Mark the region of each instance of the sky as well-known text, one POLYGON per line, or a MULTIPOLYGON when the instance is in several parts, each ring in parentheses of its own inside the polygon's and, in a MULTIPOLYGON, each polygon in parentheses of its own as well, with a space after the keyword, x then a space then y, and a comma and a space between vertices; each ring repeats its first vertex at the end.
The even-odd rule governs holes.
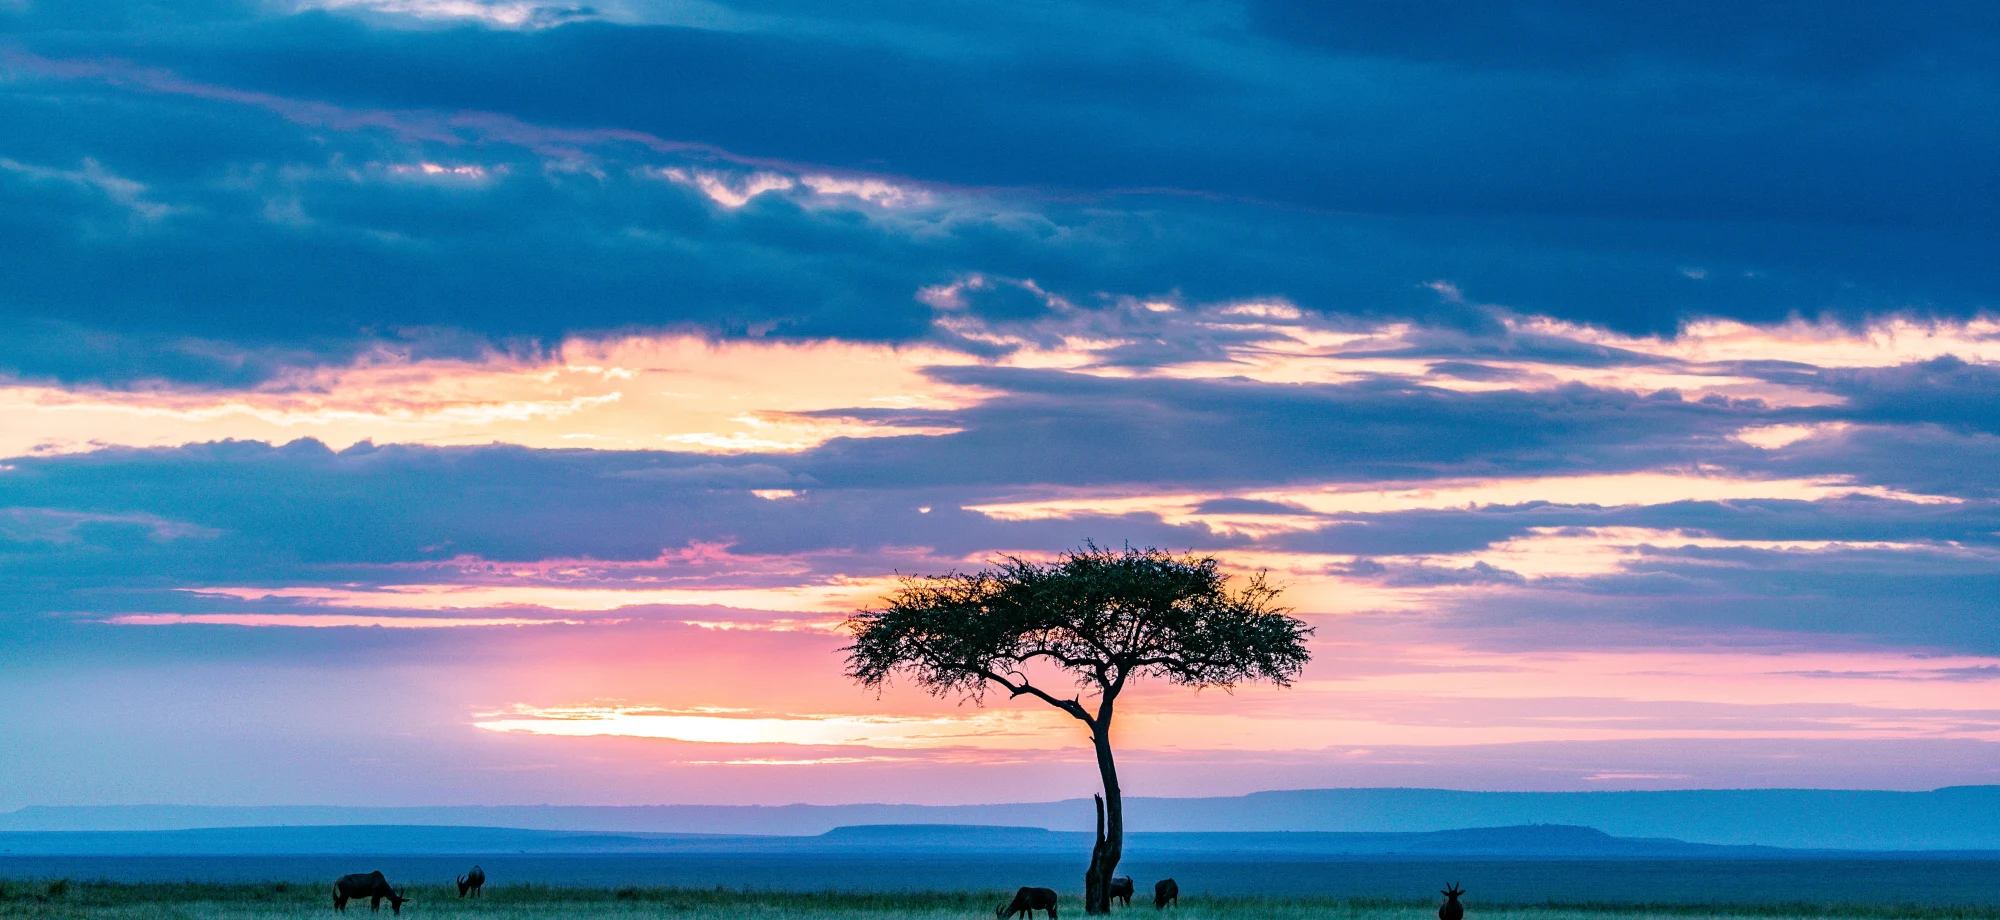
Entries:
POLYGON ((565 804, 1029 801, 1088 794, 1097 783, 1081 729, 1045 706, 863 690, 842 676, 840 621, 910 575, 976 569, 1006 554, 1041 560, 1087 541, 1213 554, 1234 574, 1267 570, 1315 633, 1312 663, 1292 688, 1131 689, 1115 733, 1127 794, 1189 796, 1339 785, 1474 789, 1897 788, 2000 782, 2000 139, 2000 9, 1984 2, 1293 2, 617 0, 576 7, 519 0, 0 0, 0 804, 565 804))

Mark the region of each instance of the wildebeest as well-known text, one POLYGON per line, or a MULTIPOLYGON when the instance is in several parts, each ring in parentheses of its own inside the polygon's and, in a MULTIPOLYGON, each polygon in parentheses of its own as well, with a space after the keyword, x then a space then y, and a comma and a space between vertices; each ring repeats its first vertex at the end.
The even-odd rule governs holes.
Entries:
POLYGON ((1114 877, 1110 882, 1108 888, 1108 900, 1122 900, 1125 907, 1130 907, 1135 888, 1133 880, 1128 877, 1114 877))
POLYGON ((1171 878, 1167 878, 1156 883, 1154 890, 1154 897, 1156 909, 1162 909, 1171 902, 1177 906, 1179 891, 1177 883, 1171 878))
POLYGON ((380 870, 365 874, 352 874, 343 876, 336 881, 334 891, 334 907, 342 912, 350 899, 370 898, 371 910, 379 910, 380 903, 385 898, 390 901, 393 913, 400 914, 400 906, 410 899, 401 896, 392 889, 380 870))
POLYGON ((1017 914, 1032 918, 1036 910, 1045 910, 1050 920, 1054 920, 1057 916, 1058 897, 1056 892, 1050 888, 1028 887, 1020 887, 1011 902, 996 909, 996 916, 1002 920, 1009 920, 1017 914))
POLYGON ((468 873, 457 877, 456 882, 461 897, 471 896, 476 897, 481 896, 482 888, 486 878, 481 868, 476 865, 468 873))
POLYGON ((1439 920, 1461 920, 1464 916, 1464 907, 1458 898, 1465 893, 1456 883, 1451 883, 1440 892, 1446 897, 1445 903, 1439 908, 1438 913, 1439 920))

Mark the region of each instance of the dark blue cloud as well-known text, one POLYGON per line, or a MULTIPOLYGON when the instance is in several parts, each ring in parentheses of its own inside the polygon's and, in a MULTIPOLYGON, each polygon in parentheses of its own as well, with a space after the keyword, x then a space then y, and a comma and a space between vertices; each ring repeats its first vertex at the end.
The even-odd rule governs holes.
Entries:
POLYGON ((1335 5, 1290 0, 1252 0, 1247 5, 1254 27, 1276 39, 1326 51, 1424 61, 1462 68, 1494 68, 1603 74, 1635 66, 1673 66, 1707 72, 1776 74, 1816 82, 1849 80, 1894 70, 1920 69, 1950 73, 1993 73, 2000 48, 2000 16, 1989 4, 1951 0, 1916 7, 1877 0, 1832 4, 1790 0, 1749 5, 1710 0, 1700 2, 1600 4, 1579 0, 1497 0, 1493 2, 1360 0, 1335 5))
POLYGON ((1722 502, 1686 501, 1630 506, 1561 505, 1544 502, 1462 509, 1413 510, 1388 513, 1342 514, 1317 529, 1284 535, 1271 543, 1294 551, 1385 556, 1467 553, 1535 532, 1617 527, 1672 531, 1736 541, 1822 541, 1954 543, 1976 546, 2000 546, 2000 508, 1989 502, 1962 504, 1922 504, 1857 496, 1813 501, 1763 499, 1722 502))
POLYGON ((1991 435, 2000 433, 2000 371, 1989 365, 1969 363, 1952 355, 1899 367, 1824 371, 1821 387, 1845 399, 1839 415, 1865 421, 1899 425, 1928 424, 1991 435))
POLYGON ((1852 476, 1857 480, 1922 494, 1978 499, 2000 498, 2000 438, 1984 432, 1969 432, 1926 423, 1904 425, 1871 425, 1829 436, 1813 438, 1776 453, 1767 469, 1792 474, 1852 476))
MULTIPOLYGON (((915 337, 929 326, 930 311, 912 299, 918 287, 951 279, 951 268, 922 246, 846 215, 763 199, 728 213, 688 187, 618 172, 609 177, 543 175, 541 162, 520 152, 475 157, 491 181, 431 181, 393 171, 417 168, 428 152, 365 135, 312 144, 295 129, 279 142, 209 156, 193 176, 185 159, 158 156, 150 141, 136 134, 111 145, 0 163, 0 187, 14 204, 0 217, 10 341, 0 355, 24 375, 119 382, 148 377, 225 384, 255 379, 287 364, 346 359, 361 349, 384 347, 421 356, 551 343, 570 330, 692 326, 722 334, 758 329, 870 339, 915 337)), ((240 124, 293 127, 268 113, 198 103, 181 107, 240 124)))
MULTIPOLYGON (((1702 38, 1701 17, 1458 3, 1405 21, 1342 29, 1339 18, 1262 11, 1285 20, 1284 32, 1313 33, 1291 19, 1334 18, 1324 33, 1356 36, 1362 48, 1320 47, 1331 54, 1289 55, 1212 29, 1213 40, 1160 46, 1043 38, 1036 54, 1023 47, 1035 37, 965 31, 951 37, 973 44, 972 54, 895 42, 893 24, 825 36, 802 24, 747 33, 587 22, 544 31, 372 30, 345 19, 306 13, 133 49, 141 58, 216 82, 380 107, 502 111, 563 126, 625 126, 750 154, 893 172, 965 184, 1032 184, 1084 189, 1166 187, 1392 214, 1573 214, 1722 220, 1892 221, 1991 228, 1990 217, 1960 196, 1966 181, 1986 186, 1978 165, 1997 139, 1979 120, 1947 120, 1991 111, 1977 83, 1992 76, 1990 16, 1960 4, 1958 15, 1804 16, 1816 26, 1793 40, 1782 27, 1794 16, 1751 17, 1702 38), (1517 73, 1492 47, 1551 62, 1661 57, 1653 72, 1517 73), (1890 61, 1911 61, 1916 73, 1902 69, 1859 81, 1820 78, 1815 67, 1780 67, 1774 76, 1770 57, 1802 63, 1829 57, 1880 72, 1890 61), (1654 54, 1654 49, 1723 49, 1701 61, 1698 54, 1654 54), (1597 55, 1568 55, 1564 47, 1591 44, 1597 55), (1652 20, 1677 18, 1684 26, 1663 31, 1652 20), (1546 44, 1527 21, 1551 24, 1546 44), (1939 76, 1971 82, 1940 91, 1939 76), (1875 19, 1908 26, 1901 37, 1875 19)), ((1099 27, 1085 3, 1070 7, 1080 28, 1099 27)), ((1160 16, 1162 31, 1175 25, 1172 11, 1160 16)))
MULTIPOLYGON (((1706 14, 1544 3, 1315 6, 1257 2, 1235 15, 1083 5, 976 15, 897 7, 857 17, 786 4, 741 6, 743 31, 586 21, 550 29, 402 28, 318 11, 273 17, 247 6, 37 5, 0 14, 15 55, 0 110, 9 125, 0 227, 9 332, 0 367, 32 376, 126 384, 150 378, 239 386, 293 363, 343 360, 380 342, 405 350, 541 347, 567 333, 684 325, 708 331, 901 340, 927 335, 933 315, 914 292, 968 274, 1028 280, 1085 308, 1107 296, 1176 294, 1195 300, 1281 295, 1322 313, 1406 318, 1492 333, 1483 309, 1440 301, 1421 285, 1448 278, 1472 300, 1642 332, 1707 314, 1770 322, 1791 315, 1968 314, 1995 302, 1995 186, 1986 165, 2000 150, 1990 14, 1974 7, 1745 12, 1710 4, 1706 14), (727 214, 685 187, 633 178, 635 168, 695 164, 740 172, 773 161, 967 187, 943 209, 905 221, 770 194, 727 214), (508 171, 477 189, 377 182, 367 168, 430 158, 508 171), (639 132, 694 147, 666 153, 631 140, 551 136, 556 129, 639 132), (97 169, 140 190, 51 175, 97 169), (451 123, 463 111, 498 113, 511 123, 451 123)), ((1000 288, 971 302, 997 319, 1033 315, 1038 302, 1000 288)))
POLYGON ((1971 555, 1940 547, 1932 551, 1851 549, 1816 552, 1781 552, 1747 549, 1664 549, 1616 575, 1542 581, 1547 590, 1505 598, 1486 598, 1457 612, 1471 622, 1570 621, 1586 632, 1619 623, 1702 631, 1745 629, 1845 636, 1862 642, 1951 649, 1979 654, 2000 653, 2000 624, 1988 614, 2000 595, 2000 576, 1990 555, 1971 555))
POLYGON ((1340 386, 1294 386, 1235 381, 1112 378, 1056 372, 966 367, 933 369, 942 381, 1002 389, 1009 395, 969 409, 922 418, 970 426, 962 433, 932 437, 835 441, 807 455, 801 468, 822 482, 846 486, 931 483, 1221 484, 1427 479, 1445 476, 1513 476, 1642 469, 1661 464, 1753 458, 1758 452, 1723 436, 1768 415, 1763 406, 1692 401, 1571 385, 1544 391, 1454 392, 1387 378, 1340 386))

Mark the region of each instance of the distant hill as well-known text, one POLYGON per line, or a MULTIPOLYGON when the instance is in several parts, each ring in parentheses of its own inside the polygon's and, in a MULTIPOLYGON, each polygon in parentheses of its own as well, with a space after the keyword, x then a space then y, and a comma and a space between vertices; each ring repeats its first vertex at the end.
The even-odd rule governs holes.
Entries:
MULTIPOLYGON (((1158 833, 1237 832, 1399 833, 1538 825, 1586 826, 1621 838, 1666 838, 1702 844, 1861 850, 2000 850, 2000 786, 1968 786, 1921 792, 1830 790, 1699 790, 1652 792, 1519 793, 1386 788, 1273 791, 1231 798, 1127 798, 1128 829, 1158 833)), ((1091 803, 1082 799, 1055 802, 960 806, 867 805, 711 806, 456 806, 389 808, 330 806, 223 807, 215 806, 33 806, 0 815, 0 831, 154 830, 289 825, 418 825, 632 833, 818 835, 846 825, 978 825, 1086 831, 1094 818, 1091 803)))
MULTIPOLYGON (((1136 859, 1169 855, 1303 857, 1360 856, 1538 858, 1815 858, 1835 851, 1799 850, 1754 846, 1722 846, 1659 838, 1619 838, 1586 826, 1530 825, 1421 832, 1136 832, 1126 837, 1126 852, 1136 859)), ((1023 828, 952 825, 881 825, 838 828, 817 837, 793 838, 816 850, 835 847, 911 850, 967 849, 1014 852, 1042 849, 1085 853, 1091 844, 1091 834, 1023 828)))
MULTIPOLYGON (((250 827, 147 831, 0 831, 0 856, 160 856, 529 854, 533 855, 628 854, 898 855, 983 854, 1010 856, 1087 853, 1090 834, 1020 827, 916 824, 839 827, 814 836, 627 834, 499 828, 401 825, 250 827)), ((1674 840, 1615 837, 1587 827, 1537 825, 1412 833, 1266 832, 1137 832, 1127 838, 1130 857, 1283 858, 1397 857, 1406 858, 1587 858, 1592 859, 1817 858, 1829 852, 1698 844, 1674 840)))

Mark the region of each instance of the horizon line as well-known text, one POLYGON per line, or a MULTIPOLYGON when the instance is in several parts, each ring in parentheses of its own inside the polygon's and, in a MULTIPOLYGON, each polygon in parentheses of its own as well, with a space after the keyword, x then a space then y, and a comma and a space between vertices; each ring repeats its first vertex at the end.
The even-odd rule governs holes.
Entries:
MULTIPOLYGON (((556 809, 725 808, 758 809, 887 807, 904 808, 973 808, 1064 804, 1088 799, 1086 795, 1057 799, 946 804, 872 801, 868 802, 822 803, 797 802, 778 804, 734 803, 561 804, 547 803, 511 803, 366 805, 318 803, 210 804, 160 802, 75 804, 30 803, 0 811, 0 815, 16 814, 31 809, 181 808, 236 809, 314 808, 366 810, 415 809, 549 808, 556 809)), ((1959 790, 2000 789, 2000 782, 1984 784, 1956 784, 1924 789, 1774 786, 1770 787, 1699 787, 1664 789, 1599 789, 1559 790, 1459 789, 1423 786, 1376 786, 1308 787, 1260 790, 1234 795, 1200 796, 1127 795, 1126 800, 1190 801, 1244 799, 1261 795, 1322 792, 1430 792, 1478 795, 1640 795, 1741 792, 1874 793, 1920 795, 1959 790)))

